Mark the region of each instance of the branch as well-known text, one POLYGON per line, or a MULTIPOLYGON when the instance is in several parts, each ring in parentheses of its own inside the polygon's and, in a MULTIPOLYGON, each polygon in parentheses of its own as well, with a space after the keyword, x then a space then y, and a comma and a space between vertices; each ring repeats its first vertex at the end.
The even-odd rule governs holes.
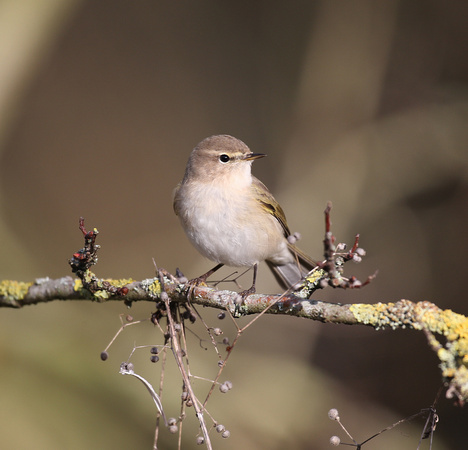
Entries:
MULTIPOLYGON (((443 310, 429 302, 414 302, 403 300, 393 303, 359 304, 336 304, 301 298, 293 294, 273 295, 255 294, 247 297, 242 306, 242 314, 248 315, 261 313, 289 315, 306 318, 326 323, 370 326, 377 330, 388 328, 394 329, 407 328, 425 331, 431 348, 438 354, 443 378, 449 385, 448 395, 454 396, 462 403, 468 399, 468 318, 449 310, 443 310), (444 345, 436 339, 436 335, 443 336, 444 345)), ((112 301, 123 301, 128 305, 137 301, 145 301, 156 302, 161 301, 161 285, 157 277, 140 281, 118 280, 102 280, 101 283, 116 287, 125 286, 128 290, 126 295, 103 295, 101 290, 94 294, 83 288, 82 281, 69 277, 54 280, 41 278, 34 283, 21 283, 13 281, 4 281, 0 283, 0 307, 20 308, 24 306, 58 300, 89 300, 101 302, 112 301)), ((230 311, 234 315, 238 313, 238 296, 236 292, 203 286, 193 288, 190 301, 187 297, 188 287, 175 281, 173 276, 165 272, 165 289, 171 302, 186 302, 230 311)))
POLYGON ((164 304, 166 293, 170 302, 190 303, 229 311, 233 316, 257 314, 280 314, 306 318, 326 323, 370 326, 377 330, 388 328, 408 328, 424 331, 430 346, 438 355, 443 378, 448 385, 447 397, 455 397, 461 404, 468 400, 468 318, 449 310, 442 310, 432 303, 401 300, 394 303, 358 304, 337 304, 308 299, 315 290, 328 286, 336 288, 359 288, 370 282, 375 275, 370 277, 363 284, 354 277, 343 277, 343 265, 350 260, 359 261, 365 253, 359 246, 359 236, 357 236, 352 249, 346 253, 341 252, 346 249, 342 243, 335 246, 335 238, 330 231, 329 206, 326 211, 325 260, 307 275, 301 285, 293 292, 286 292, 280 295, 255 294, 246 297, 240 305, 238 293, 227 290, 218 290, 205 286, 193 286, 163 270, 159 271, 164 287, 163 296, 159 277, 138 281, 127 279, 119 280, 99 279, 89 268, 98 261, 96 254, 99 246, 94 243, 99 232, 95 229, 88 233, 84 227, 84 220, 80 218, 80 228, 85 240, 85 247, 74 254, 70 261, 72 270, 79 278, 64 277, 54 280, 47 278, 39 279, 32 283, 9 281, 0 282, 0 307, 20 308, 24 306, 58 300, 122 301, 128 306, 137 301, 149 301, 164 304), (440 342, 435 335, 443 337, 440 342))

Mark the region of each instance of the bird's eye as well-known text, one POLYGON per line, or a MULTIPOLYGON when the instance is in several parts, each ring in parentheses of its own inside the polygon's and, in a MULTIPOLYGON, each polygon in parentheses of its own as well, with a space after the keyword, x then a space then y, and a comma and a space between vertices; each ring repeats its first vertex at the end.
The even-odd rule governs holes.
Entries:
POLYGON ((220 162, 225 163, 229 162, 230 158, 227 154, 221 154, 219 157, 220 162))

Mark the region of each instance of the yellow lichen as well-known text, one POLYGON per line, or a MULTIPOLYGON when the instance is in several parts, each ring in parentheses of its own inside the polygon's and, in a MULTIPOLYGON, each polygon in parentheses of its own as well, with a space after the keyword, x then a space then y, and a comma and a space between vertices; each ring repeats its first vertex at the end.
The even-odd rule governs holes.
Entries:
POLYGON ((111 295, 110 294, 109 292, 102 290, 100 290, 93 293, 93 297, 99 301, 103 301, 109 299, 111 295))
MULTIPOLYGON (((130 278, 126 279, 97 279, 93 272, 87 270, 84 274, 84 279, 85 283, 88 283, 97 287, 97 291, 93 292, 93 296, 96 300, 101 301, 107 300, 113 296, 108 290, 108 286, 105 286, 104 283, 117 288, 123 287, 129 284, 134 282, 134 280, 130 278)), ((77 292, 81 290, 85 289, 81 280, 76 278, 74 281, 74 290, 77 292)))
POLYGON ((441 361, 449 361, 451 358, 451 354, 446 349, 442 348, 440 348, 437 353, 438 356, 441 361))
POLYGON ((161 285, 158 279, 155 278, 153 282, 146 287, 146 290, 151 294, 154 296, 159 296, 161 292, 161 285))
POLYGON ((161 292, 161 286, 160 282, 158 278, 152 278, 150 279, 146 279, 141 281, 141 286, 152 298, 156 298, 160 296, 161 292))
POLYGON ((305 278, 306 281, 312 284, 313 284, 317 282, 322 278, 323 278, 326 273, 324 270, 320 269, 321 270, 314 270, 310 275, 305 278))
POLYGON ((462 403, 468 399, 468 318, 449 310, 442 310, 432 304, 426 302, 418 303, 419 311, 419 318, 425 329, 429 331, 428 339, 431 347, 435 350, 440 361, 440 366, 444 379, 449 382, 451 395, 456 395, 462 403), (444 346, 436 339, 435 335, 443 335, 446 339, 444 346))
POLYGON ((79 280, 78 278, 74 280, 74 291, 78 292, 79 291, 82 289, 83 289, 83 285, 80 279, 79 280))
POLYGON ((449 310, 442 310, 430 302, 422 302, 414 303, 407 300, 402 300, 396 303, 359 304, 351 305, 350 310, 360 323, 371 325, 377 329, 385 327, 398 328, 410 327, 416 329, 425 329, 429 344, 436 353, 440 361, 440 366, 444 379, 449 383, 451 395, 456 395, 462 403, 468 400, 468 318, 449 310), (445 337, 445 341, 443 345, 437 340, 436 335, 441 335, 445 337))
POLYGON ((301 287, 295 290, 294 294, 298 297, 306 299, 310 297, 312 293, 320 287, 320 281, 327 273, 322 269, 315 269, 307 276, 305 278, 301 284, 301 287))
POLYGON ((375 304, 355 304, 351 305, 350 310, 358 321, 358 322, 375 327, 377 329, 388 327, 396 328, 403 325, 400 320, 399 320, 390 313, 395 306, 394 302, 385 304, 380 302, 375 304))
POLYGON ((32 284, 32 283, 21 282, 9 280, 4 280, 0 282, 0 296, 4 297, 11 300, 20 300, 24 298, 32 284))
POLYGON ((118 287, 122 287, 134 282, 135 280, 134 280, 130 278, 126 279, 104 279, 101 281, 105 281, 109 283, 113 286, 118 287))

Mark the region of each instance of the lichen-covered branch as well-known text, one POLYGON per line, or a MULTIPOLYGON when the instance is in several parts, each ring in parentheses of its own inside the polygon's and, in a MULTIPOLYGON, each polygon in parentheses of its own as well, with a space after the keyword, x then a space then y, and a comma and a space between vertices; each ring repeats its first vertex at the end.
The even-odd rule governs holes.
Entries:
POLYGON ((85 246, 74 254, 69 262, 73 272, 79 278, 65 277, 54 280, 47 278, 39 279, 32 283, 9 281, 0 281, 0 307, 20 308, 24 306, 58 300, 122 301, 128 306, 137 301, 153 301, 156 306, 167 301, 166 294, 169 302, 189 303, 226 310, 234 316, 257 314, 277 314, 290 315, 329 323, 371 326, 377 330, 387 328, 409 328, 422 331, 426 334, 430 346, 438 355, 443 378, 448 385, 447 395, 463 403, 468 400, 468 318, 449 310, 442 310, 432 303, 401 300, 394 303, 358 304, 353 305, 329 303, 308 299, 316 290, 328 286, 345 289, 362 287, 371 281, 375 274, 362 283, 354 277, 344 277, 343 267, 346 262, 352 260, 359 262, 366 252, 359 248, 359 236, 357 236, 351 250, 346 252, 345 244, 336 244, 330 228, 330 204, 325 211, 326 232, 324 242, 324 261, 308 274, 294 292, 286 292, 280 295, 254 294, 242 299, 237 292, 188 283, 183 276, 176 277, 162 269, 157 270, 159 277, 138 281, 130 279, 112 280, 99 278, 89 269, 96 263, 99 246, 95 243, 98 233, 97 229, 87 232, 84 226, 84 219, 80 218, 79 227, 85 239, 85 246), (161 279, 164 284, 164 302, 161 296, 161 279))
MULTIPOLYGON (((98 279, 92 272, 88 272, 85 279, 93 279, 93 285, 97 290, 93 292, 83 286, 83 282, 79 279, 68 276, 57 279, 41 278, 32 283, 28 283, 6 280, 0 282, 0 307, 21 308, 25 306, 57 300, 88 300, 100 302, 113 301, 122 301, 129 305, 137 301, 160 301, 161 286, 158 277, 137 281, 130 279, 98 279)), ((257 314, 263 311, 270 314, 284 314, 308 318, 325 322, 348 324, 359 324, 347 305, 336 304, 306 299, 294 294, 271 295, 263 294, 254 294, 245 298, 243 304, 239 305, 239 295, 236 291, 219 290, 206 286, 197 286, 190 289, 188 285, 180 283, 166 272, 165 287, 171 301, 185 302, 189 301, 194 304, 228 310, 234 315, 246 315, 257 314)))
MULTIPOLYGON (((408 328, 425 332, 431 347, 438 355, 443 378, 449 385, 448 394, 456 397, 461 404, 468 399, 468 318, 449 310, 443 310, 429 302, 413 302, 406 300, 390 303, 362 304, 336 304, 301 298, 293 294, 275 295, 256 294, 248 296, 240 307, 238 302, 239 298, 236 292, 203 286, 194 287, 191 291, 185 284, 178 283, 175 278, 168 274, 165 278, 165 289, 171 301, 184 302, 189 301, 187 296, 190 291, 190 302, 195 304, 228 310, 234 315, 239 314, 245 315, 262 313, 290 315, 329 323, 371 326, 377 330, 387 328, 395 329, 408 328)), ((70 277, 64 277, 59 279, 40 279, 32 283, 24 283, 13 281, 1 281, 0 286, 0 307, 20 308, 24 306, 56 300, 91 300, 100 302, 113 301, 123 301, 128 305, 137 301, 160 302, 161 287, 158 277, 141 281, 125 280, 99 280, 95 286, 106 285, 115 288, 125 287, 125 295, 112 294, 105 290, 98 290, 94 293, 84 288, 81 280, 70 277)))

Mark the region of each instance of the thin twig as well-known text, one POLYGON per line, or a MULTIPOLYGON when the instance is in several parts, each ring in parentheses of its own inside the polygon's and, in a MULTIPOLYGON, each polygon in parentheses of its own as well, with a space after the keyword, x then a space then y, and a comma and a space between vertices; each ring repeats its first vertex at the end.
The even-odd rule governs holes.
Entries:
MULTIPOLYGON (((203 436, 205 444, 208 450, 212 450, 212 446, 205 420, 203 412, 204 406, 201 408, 193 390, 189 375, 188 374, 183 363, 183 355, 175 328, 175 323, 171 313, 169 298, 166 294, 163 300, 166 306, 169 327, 174 356, 185 385, 194 407, 200 426, 203 436)), ((164 283, 162 274, 160 272, 160 279, 162 283, 162 292, 164 292, 164 283)))

